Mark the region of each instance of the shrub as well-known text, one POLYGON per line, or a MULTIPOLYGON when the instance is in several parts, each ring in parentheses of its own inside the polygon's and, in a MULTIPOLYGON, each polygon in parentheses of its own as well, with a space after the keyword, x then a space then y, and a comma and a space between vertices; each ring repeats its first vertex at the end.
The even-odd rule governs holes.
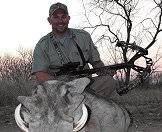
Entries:
POLYGON ((1 90, 0 97, 0 101, 1 99, 0 105, 4 104, 4 105, 12 102, 13 104, 16 100, 17 96, 22 95, 29 95, 31 91, 31 89, 35 84, 35 80, 31 75, 32 56, 32 50, 24 50, 22 49, 18 51, 18 56, 13 56, 7 55, 3 57, 0 57, 0 92, 1 90))

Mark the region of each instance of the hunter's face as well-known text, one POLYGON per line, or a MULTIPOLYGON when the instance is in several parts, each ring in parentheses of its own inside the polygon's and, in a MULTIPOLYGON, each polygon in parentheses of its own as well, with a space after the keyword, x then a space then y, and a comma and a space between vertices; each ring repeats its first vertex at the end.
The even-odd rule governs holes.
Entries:
POLYGON ((49 22, 52 26, 52 30, 53 30, 55 34, 62 34, 68 29, 69 19, 70 21, 70 16, 69 16, 64 12, 65 11, 61 9, 57 9, 53 14, 54 15, 49 16, 48 19, 49 22))

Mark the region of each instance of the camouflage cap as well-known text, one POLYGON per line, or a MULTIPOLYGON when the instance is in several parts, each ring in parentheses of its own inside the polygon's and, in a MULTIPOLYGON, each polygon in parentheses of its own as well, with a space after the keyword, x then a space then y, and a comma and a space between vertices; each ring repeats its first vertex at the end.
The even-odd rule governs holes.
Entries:
POLYGON ((59 3, 52 4, 50 7, 49 12, 49 16, 51 16, 57 9, 61 9, 65 11, 65 14, 69 15, 68 14, 68 10, 66 5, 58 2, 59 3))

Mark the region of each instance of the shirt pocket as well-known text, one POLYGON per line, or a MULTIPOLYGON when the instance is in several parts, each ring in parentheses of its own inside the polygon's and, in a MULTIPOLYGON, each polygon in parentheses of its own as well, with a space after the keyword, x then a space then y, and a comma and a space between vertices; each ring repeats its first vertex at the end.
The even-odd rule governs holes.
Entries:
POLYGON ((79 52, 75 51, 71 51, 73 52, 70 52, 69 57, 72 63, 73 62, 80 62, 80 57, 79 52))
MULTIPOLYGON (((82 64, 82 59, 80 54, 79 51, 74 51, 70 53, 70 60, 73 62, 81 62, 82 64)), ((83 51, 82 49, 82 52, 86 61, 88 61, 89 56, 88 51, 88 49, 84 49, 83 51)))
POLYGON ((52 66, 62 66, 61 61, 59 57, 56 53, 50 53, 48 54, 49 58, 51 67, 52 66))

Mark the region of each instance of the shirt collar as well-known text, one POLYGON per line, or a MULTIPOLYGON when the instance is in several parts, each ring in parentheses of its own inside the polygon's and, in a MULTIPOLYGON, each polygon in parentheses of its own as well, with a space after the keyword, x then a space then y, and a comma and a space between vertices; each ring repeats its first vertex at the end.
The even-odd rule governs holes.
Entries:
MULTIPOLYGON (((73 33, 72 29, 68 28, 67 32, 63 38, 75 38, 77 36, 73 33)), ((50 38, 55 38, 55 37, 51 31, 49 34, 50 38)))

